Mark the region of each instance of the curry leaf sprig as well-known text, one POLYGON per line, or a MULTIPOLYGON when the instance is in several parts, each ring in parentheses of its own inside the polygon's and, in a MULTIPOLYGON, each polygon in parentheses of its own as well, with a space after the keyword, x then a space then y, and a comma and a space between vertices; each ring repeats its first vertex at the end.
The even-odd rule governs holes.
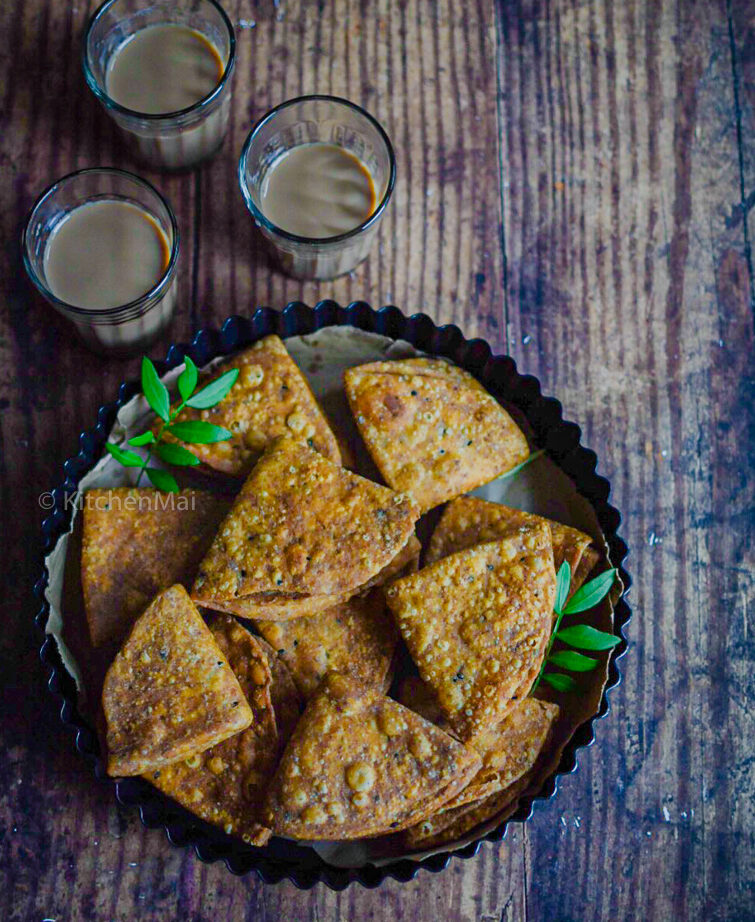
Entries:
POLYGON ((545 672, 546 666, 551 665, 572 672, 586 672, 595 669, 600 661, 576 650, 599 651, 610 650, 622 640, 615 635, 598 630, 586 624, 577 624, 561 628, 562 617, 585 611, 594 607, 607 595, 614 583, 617 573, 616 569, 610 569, 584 585, 568 600, 568 595, 571 582, 571 570, 568 562, 564 560, 558 572, 554 608, 556 617, 542 667, 534 686, 535 688, 542 679, 558 691, 566 692, 576 690, 577 684, 571 676, 556 672, 545 672), (575 649, 550 652, 556 639, 575 649))
POLYGON ((190 357, 186 356, 184 369, 179 376, 177 384, 181 402, 171 411, 169 394, 150 359, 145 356, 142 361, 141 374, 142 391, 149 405, 162 422, 156 433, 150 429, 129 439, 127 445, 147 448, 146 456, 108 442, 105 447, 112 457, 125 467, 140 468, 136 483, 138 487, 144 474, 157 489, 167 492, 178 492, 179 488, 175 479, 169 472, 149 465, 154 454, 168 464, 179 466, 195 466, 201 462, 195 454, 173 441, 163 441, 166 434, 179 441, 188 444, 208 444, 228 440, 232 434, 228 429, 200 420, 181 421, 177 418, 184 408, 207 409, 216 405, 227 395, 239 374, 238 368, 228 371, 197 392, 198 369, 190 357))

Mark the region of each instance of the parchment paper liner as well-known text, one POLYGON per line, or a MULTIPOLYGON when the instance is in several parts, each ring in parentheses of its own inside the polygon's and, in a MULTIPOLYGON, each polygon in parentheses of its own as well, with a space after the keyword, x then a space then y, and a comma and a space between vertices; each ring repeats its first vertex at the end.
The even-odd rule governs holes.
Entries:
MULTIPOLYGON (((341 378, 344 368, 370 361, 421 355, 411 344, 349 327, 328 327, 315 333, 286 339, 286 346, 308 380, 338 436, 348 443, 357 462, 356 470, 366 476, 376 477, 375 469, 362 446, 343 392, 341 378)), ((563 711, 547 753, 541 758, 526 789, 503 812, 454 843, 419 852, 406 853, 398 836, 350 842, 310 843, 322 859, 337 867, 354 868, 370 863, 377 866, 403 858, 421 860, 439 852, 454 851, 488 833, 516 811, 519 798, 538 789, 558 765, 564 747, 578 726, 598 712, 608 671, 606 654, 602 668, 576 677, 582 693, 560 696, 543 683, 537 696, 560 703, 563 711)), ((61 537, 45 561, 50 575, 45 594, 51 608, 45 631, 54 637, 63 663, 76 682, 81 710, 93 716, 97 702, 87 701, 86 688, 99 688, 106 663, 115 651, 104 651, 104 656, 90 658, 80 590, 80 534, 78 508, 73 509, 71 530, 61 537)), ((601 550, 607 548, 592 506, 576 490, 570 478, 543 455, 513 477, 504 477, 473 492, 482 498, 534 512, 578 528, 592 536, 601 550)), ((118 465, 108 454, 80 479, 80 492, 97 487, 113 487, 135 483, 136 471, 118 465)), ((148 427, 153 415, 144 398, 138 395, 120 409, 109 440, 117 443, 148 427)), ((612 604, 606 599, 599 608, 580 618, 603 630, 612 630, 612 604)), ((171 389, 182 369, 182 365, 165 374, 163 381, 171 389)), ((531 435, 526 421, 516 409, 507 406, 527 435, 531 435)), ((198 485, 195 477, 179 480, 186 485, 198 485)), ((217 483, 206 481, 207 487, 217 489, 217 483)), ((207 368, 225 360, 218 357, 207 368)))

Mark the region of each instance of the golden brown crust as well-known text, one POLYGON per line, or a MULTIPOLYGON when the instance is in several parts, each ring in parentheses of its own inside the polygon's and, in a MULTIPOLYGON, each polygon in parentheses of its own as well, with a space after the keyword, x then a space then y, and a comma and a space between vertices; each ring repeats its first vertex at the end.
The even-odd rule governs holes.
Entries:
POLYGON ((356 590, 392 561, 412 535, 419 510, 410 498, 344 470, 295 440, 286 437, 272 445, 249 476, 202 564, 193 588, 193 597, 203 604, 221 603, 261 593, 298 594, 328 596, 356 590))
POLYGON ((310 617, 346 603, 355 594, 361 594, 376 586, 383 585, 403 574, 417 569, 421 545, 413 533, 406 544, 390 562, 367 582, 355 590, 338 595, 324 596, 297 594, 263 593, 232 600, 217 601, 213 599, 201 602, 207 607, 230 613, 245 619, 282 622, 305 617, 310 617))
POLYGON ((209 624, 212 635, 227 659, 252 709, 253 721, 248 728, 201 753, 194 754, 186 759, 147 773, 145 777, 158 788, 201 818, 255 846, 265 845, 272 832, 258 821, 267 783, 277 764, 278 736, 271 698, 272 677, 267 658, 254 637, 228 616, 218 616, 209 624))
POLYGON ((134 622, 158 592, 176 583, 190 586, 200 562, 209 548, 218 527, 230 508, 230 502, 205 491, 186 489, 177 494, 168 494, 149 488, 124 487, 88 490, 83 498, 82 584, 87 620, 93 647, 122 642, 134 622))
POLYGON ((471 830, 497 815, 510 814, 515 802, 528 786, 530 779, 528 775, 515 782, 507 789, 472 802, 447 810, 442 810, 406 830, 404 837, 407 845, 412 850, 421 849, 425 850, 455 842, 471 830))
POLYGON ((272 675, 271 697, 276 720, 279 742, 279 751, 283 750, 288 742, 300 718, 303 701, 289 670, 285 664, 278 656, 275 650, 261 637, 256 637, 257 644, 264 653, 272 675))
POLYGON ((478 754, 389 698, 346 677, 330 673, 311 700, 282 758, 268 793, 265 820, 277 834, 307 840, 363 838, 397 831, 436 811, 442 803, 454 796, 481 766, 478 754))
POLYGON ((470 740, 469 744, 480 754, 483 762, 481 769, 467 787, 445 805, 443 809, 451 809, 483 798, 508 788, 521 777, 532 769, 543 748, 559 712, 558 705, 531 698, 526 698, 514 707, 504 720, 488 729, 483 730, 470 740))
POLYGON ((550 631, 555 591, 555 577, 549 528, 543 524, 524 533, 460 551, 390 585, 385 595, 405 642, 423 678, 437 695, 440 707, 463 740, 501 720, 518 699, 526 695, 540 669, 550 631))
POLYGON ((313 694, 327 673, 333 671, 349 674, 366 686, 381 689, 388 675, 397 641, 397 632, 380 589, 374 589, 363 596, 355 596, 346 602, 315 615, 285 622, 267 621, 255 621, 255 627, 277 652, 278 657, 287 665, 302 695, 307 699, 313 694))
POLYGON ((107 727, 108 773, 115 776, 142 774, 203 751, 246 728, 252 722, 252 712, 239 684, 224 655, 182 586, 178 585, 162 591, 139 618, 107 673, 102 694, 103 711, 107 727))
POLYGON ((229 370, 239 369, 239 377, 229 393, 217 406, 204 410, 185 408, 179 417, 182 421, 203 420, 230 430, 233 436, 227 441, 204 445, 192 445, 192 450, 205 465, 224 474, 241 477, 248 473, 269 444, 282 434, 292 434, 335 463, 340 465, 341 459, 337 441, 304 376, 287 351, 283 342, 277 335, 270 335, 222 363, 200 379, 198 390, 229 370))
POLYGON ((525 511, 494 503, 470 496, 462 496, 448 504, 433 533, 426 552, 425 563, 430 564, 450 554, 478 544, 509 536, 544 523, 550 527, 552 536, 554 564, 557 573, 564 560, 569 563, 572 576, 570 595, 582 584, 599 558, 597 552, 590 548, 592 538, 579 530, 525 511))
POLYGON ((413 494, 423 512, 492 480, 514 467, 530 454, 526 438, 500 404, 469 374, 440 360, 412 359, 399 362, 374 363, 349 369, 344 374, 345 389, 357 426, 368 450, 386 482, 395 489, 413 494))

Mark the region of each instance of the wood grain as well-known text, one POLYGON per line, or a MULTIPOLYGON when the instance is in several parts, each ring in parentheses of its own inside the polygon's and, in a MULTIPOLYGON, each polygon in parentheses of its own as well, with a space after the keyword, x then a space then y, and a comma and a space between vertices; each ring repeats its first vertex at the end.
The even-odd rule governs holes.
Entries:
POLYGON ((755 5, 754 0, 524 0, 453 2, 228 2, 238 33, 239 57, 231 132, 219 157, 194 175, 155 176, 134 163, 84 87, 79 64, 79 38, 93 4, 60 0, 10 0, 0 6, 0 235, 2 240, 0 334, 0 507, 6 561, 0 639, 0 740, 0 915, 10 920, 386 920, 508 922, 516 920, 667 919, 745 920, 755 918, 755 799, 752 653, 753 547, 753 240, 755 236, 755 5), (38 494, 60 480, 60 464, 76 450, 76 435, 136 365, 93 357, 72 338, 70 328, 33 295, 23 275, 17 241, 25 213, 42 187, 73 168, 118 164, 154 180, 175 206, 182 233, 179 310, 169 338, 185 339, 199 326, 264 303, 278 308, 293 298, 392 302, 488 339, 563 401, 566 416, 579 422, 612 485, 632 554, 634 618, 622 685, 611 694, 612 708, 575 776, 563 779, 557 797, 475 859, 401 886, 302 893, 287 883, 272 888, 201 863, 117 808, 78 757, 45 691, 37 661, 30 587, 37 573, 38 494), (243 205, 235 177, 235 161, 250 125, 273 103, 314 90, 345 95, 370 109, 386 126, 397 150, 399 181, 373 257, 351 277, 321 284, 293 282, 271 267, 243 205))

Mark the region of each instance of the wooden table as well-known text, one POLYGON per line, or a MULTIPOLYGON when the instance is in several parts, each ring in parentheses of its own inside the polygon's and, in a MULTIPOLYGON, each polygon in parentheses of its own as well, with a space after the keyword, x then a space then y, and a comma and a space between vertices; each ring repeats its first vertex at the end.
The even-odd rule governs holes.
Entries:
POLYGON ((170 335, 185 340, 200 326, 255 307, 328 297, 421 310, 492 342, 563 401, 566 416, 579 422, 623 513, 636 611, 622 684, 576 775, 562 780, 558 796, 473 860, 372 892, 353 887, 341 894, 234 878, 221 866, 205 866, 117 807, 81 761, 42 684, 30 591, 38 567, 39 494, 61 480, 61 463, 76 450, 76 435, 137 363, 101 360, 76 343, 70 327, 33 294, 21 267, 18 241, 24 215, 38 192, 54 178, 86 165, 118 165, 139 171, 81 79, 79 40, 92 4, 82 0, 6 0, 0 9, 2 308, 0 312, 0 474, 5 571, 0 658, 3 686, 0 773, 0 917, 9 920, 399 920, 742 920, 755 918, 755 729, 752 656, 753 542, 753 238, 755 226, 755 4, 750 0, 543 0, 452 2, 227 2, 238 31, 239 55, 231 131, 221 155, 199 172, 181 176, 147 175, 171 199, 182 233, 178 313, 170 335), (383 122, 397 147, 399 180, 375 253, 354 275, 329 284, 301 284, 279 275, 262 254, 236 184, 235 161, 250 124, 275 102, 311 91, 337 93, 363 104, 383 122))

